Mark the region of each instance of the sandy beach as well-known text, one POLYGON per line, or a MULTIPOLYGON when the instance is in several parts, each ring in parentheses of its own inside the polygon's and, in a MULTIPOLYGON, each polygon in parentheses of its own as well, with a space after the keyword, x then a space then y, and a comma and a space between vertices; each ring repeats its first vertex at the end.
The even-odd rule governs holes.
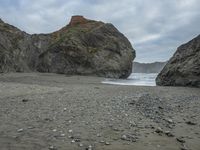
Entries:
POLYGON ((174 150, 199 150, 200 144, 200 89, 196 88, 178 87, 165 87, 131 86, 109 85, 101 83, 105 78, 80 76, 71 76, 43 73, 11 73, 0 75, 0 150, 94 150, 174 150))

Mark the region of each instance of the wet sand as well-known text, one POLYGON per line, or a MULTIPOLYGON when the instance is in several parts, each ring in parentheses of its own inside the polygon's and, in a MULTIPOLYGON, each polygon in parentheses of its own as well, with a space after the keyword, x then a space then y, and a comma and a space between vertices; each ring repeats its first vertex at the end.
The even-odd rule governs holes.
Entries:
POLYGON ((199 150, 200 144, 200 89, 196 88, 176 87, 154 87, 132 86, 108 85, 100 83, 104 78, 80 76, 69 76, 53 74, 29 73, 11 73, 9 74, 0 74, 0 150, 84 150, 88 149, 101 150, 131 150, 135 149, 142 150, 179 150, 183 149, 194 150, 199 150))

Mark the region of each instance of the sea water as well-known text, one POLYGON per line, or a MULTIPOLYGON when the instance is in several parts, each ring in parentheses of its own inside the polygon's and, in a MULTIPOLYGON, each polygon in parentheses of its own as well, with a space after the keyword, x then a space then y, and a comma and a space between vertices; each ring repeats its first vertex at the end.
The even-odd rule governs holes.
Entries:
POLYGON ((156 86, 156 84, 155 80, 158 74, 156 73, 148 73, 150 74, 144 73, 133 73, 126 79, 106 79, 101 83, 107 84, 122 85, 129 85, 144 86, 156 86))

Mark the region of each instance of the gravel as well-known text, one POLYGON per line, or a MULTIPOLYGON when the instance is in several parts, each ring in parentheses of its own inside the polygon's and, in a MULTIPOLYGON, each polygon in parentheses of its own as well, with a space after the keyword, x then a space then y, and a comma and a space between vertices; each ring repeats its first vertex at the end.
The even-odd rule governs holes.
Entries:
POLYGON ((198 133, 200 132, 200 94, 199 89, 194 88, 174 87, 153 87, 131 86, 121 86, 100 84, 103 78, 92 77, 76 76, 67 77, 64 75, 48 74, 32 73, 22 73, 20 74, 14 73, 12 74, 2 74, 0 78, 0 144, 2 149, 28 150, 43 149, 72 149, 92 149, 96 150, 107 149, 125 150, 134 149, 139 149, 144 150, 148 147, 149 150, 157 148, 158 144, 160 149, 166 150, 170 149, 175 150, 180 150, 183 145, 180 137, 193 137, 191 138, 184 138, 185 143, 184 147, 194 150, 198 150, 200 137, 198 133))

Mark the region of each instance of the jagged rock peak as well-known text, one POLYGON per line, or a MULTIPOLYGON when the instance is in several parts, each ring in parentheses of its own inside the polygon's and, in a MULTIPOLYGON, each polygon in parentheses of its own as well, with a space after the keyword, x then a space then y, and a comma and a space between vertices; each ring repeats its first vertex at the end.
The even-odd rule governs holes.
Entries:
POLYGON ((76 16, 72 16, 70 21, 69 26, 73 26, 79 24, 84 24, 88 22, 89 20, 80 15, 74 15, 76 16))

